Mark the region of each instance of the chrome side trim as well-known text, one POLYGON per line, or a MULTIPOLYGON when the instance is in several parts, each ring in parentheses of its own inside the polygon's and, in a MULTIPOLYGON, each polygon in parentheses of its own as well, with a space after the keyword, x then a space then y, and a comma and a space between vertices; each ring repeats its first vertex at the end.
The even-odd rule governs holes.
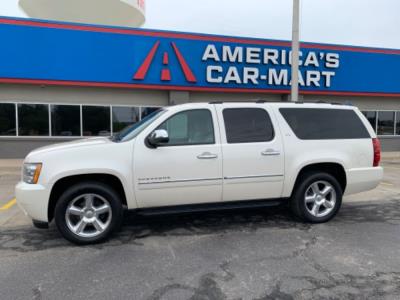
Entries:
POLYGON ((263 178, 278 177, 282 177, 285 175, 281 174, 283 175, 256 175, 240 176, 236 176, 224 177, 224 180, 230 180, 239 179, 256 178, 263 178))
POLYGON ((196 182, 207 181, 212 181, 221 180, 224 178, 220 177, 222 178, 206 178, 190 179, 172 180, 160 181, 144 182, 140 182, 137 184, 142 185, 157 184, 176 183, 196 182))
POLYGON ((284 176, 282 175, 250 175, 246 176, 235 176, 219 178, 203 178, 191 179, 171 180, 160 181, 144 182, 140 182, 137 184, 142 185, 159 184, 176 183, 197 182, 206 181, 210 181, 223 180, 221 179, 227 180, 242 179, 261 178, 282 177, 284 176))

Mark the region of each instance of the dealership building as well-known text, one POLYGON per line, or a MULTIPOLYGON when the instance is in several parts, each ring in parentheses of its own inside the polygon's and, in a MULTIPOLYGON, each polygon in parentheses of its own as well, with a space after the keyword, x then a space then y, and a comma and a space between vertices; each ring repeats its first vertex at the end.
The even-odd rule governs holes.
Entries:
MULTIPOLYGON (((290 42, 249 38, 150 30, 13 18, 0 18, 0 36, 2 42, 0 48, 0 158, 23 158, 31 149, 54 143, 95 136, 109 136, 134 123, 159 107, 190 102, 233 101, 290 101, 290 67, 291 61, 290 42)), ((384 151, 400 151, 400 50, 310 43, 301 43, 300 98, 303 102, 323 101, 354 105, 364 112, 379 136, 384 151)))

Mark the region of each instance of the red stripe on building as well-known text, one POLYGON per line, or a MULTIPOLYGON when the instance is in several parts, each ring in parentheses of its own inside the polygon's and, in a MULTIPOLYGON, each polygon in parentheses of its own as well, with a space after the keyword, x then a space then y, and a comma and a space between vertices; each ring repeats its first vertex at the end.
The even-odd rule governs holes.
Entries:
POLYGON ((164 65, 168 65, 169 63, 169 57, 167 52, 165 52, 163 56, 163 63, 164 65))
POLYGON ((144 61, 134 76, 133 79, 138 80, 143 80, 145 77, 154 58, 156 52, 160 44, 160 41, 157 41, 154 45, 144 61))
POLYGON ((171 80, 171 76, 170 71, 169 69, 162 69, 161 76, 161 80, 164 81, 169 81, 171 80))
POLYGON ((177 47, 174 42, 171 42, 171 44, 174 50, 180 64, 183 72, 187 81, 192 83, 196 83, 197 81, 197 80, 187 63, 177 47))

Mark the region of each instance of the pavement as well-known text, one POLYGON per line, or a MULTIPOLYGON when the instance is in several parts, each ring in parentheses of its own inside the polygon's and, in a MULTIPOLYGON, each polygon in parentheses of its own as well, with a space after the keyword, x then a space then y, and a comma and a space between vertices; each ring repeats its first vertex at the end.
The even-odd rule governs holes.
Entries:
POLYGON ((62 239, 53 225, 47 230, 34 229, 29 221, 15 205, 1 211, 13 198, 13 186, 20 179, 19 161, 0 162, 0 299, 109 299, 113 298, 190 300, 257 299, 400 299, 400 155, 384 155, 385 178, 378 188, 372 191, 346 197, 341 210, 335 219, 325 224, 313 225, 296 222, 284 207, 274 208, 189 214, 178 216, 140 217, 132 213, 127 213, 122 230, 106 243, 94 246, 77 247, 62 239))
POLYGON ((25 216, 15 203, 14 187, 21 177, 21 166, 24 160, 12 159, 2 159, 0 162, 0 230, 6 226, 16 226, 20 225, 29 224, 30 220, 25 216))

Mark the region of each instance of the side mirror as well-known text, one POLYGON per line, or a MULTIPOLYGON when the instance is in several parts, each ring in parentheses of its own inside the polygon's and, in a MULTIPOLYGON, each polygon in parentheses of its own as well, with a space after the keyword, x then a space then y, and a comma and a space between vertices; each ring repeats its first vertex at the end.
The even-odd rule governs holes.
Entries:
POLYGON ((156 148, 162 144, 167 143, 169 142, 169 138, 168 133, 166 130, 162 129, 159 129, 154 131, 148 136, 147 140, 150 145, 156 148))

